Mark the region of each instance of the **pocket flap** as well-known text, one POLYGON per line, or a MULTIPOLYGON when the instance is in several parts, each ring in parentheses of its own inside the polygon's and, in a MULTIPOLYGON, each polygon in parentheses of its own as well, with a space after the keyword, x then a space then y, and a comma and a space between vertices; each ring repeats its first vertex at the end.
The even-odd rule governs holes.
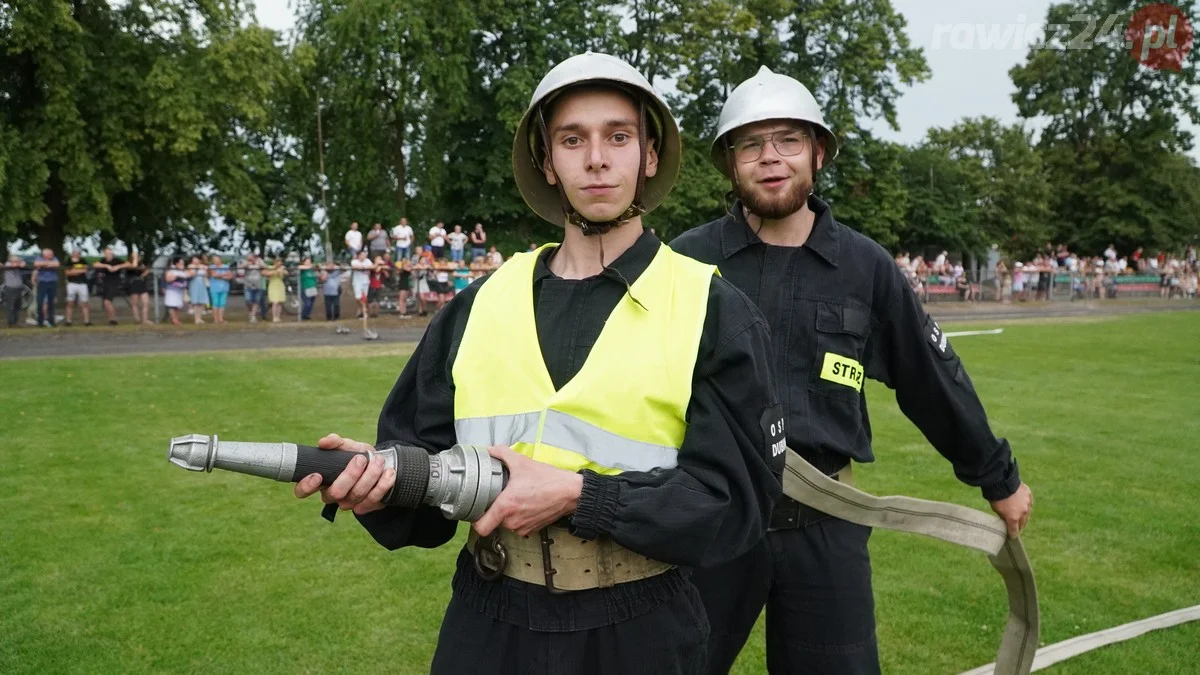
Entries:
POLYGON ((856 308, 822 301, 817 308, 816 330, 823 333, 850 334, 862 339, 867 337, 869 330, 869 315, 865 312, 856 308))
POLYGON ((822 302, 818 304, 816 316, 816 330, 825 333, 843 333, 842 308, 838 305, 826 302, 822 302))
POLYGON ((842 308, 842 326, 844 331, 862 338, 866 338, 869 332, 869 327, 870 319, 867 313, 853 307, 846 306, 842 308))

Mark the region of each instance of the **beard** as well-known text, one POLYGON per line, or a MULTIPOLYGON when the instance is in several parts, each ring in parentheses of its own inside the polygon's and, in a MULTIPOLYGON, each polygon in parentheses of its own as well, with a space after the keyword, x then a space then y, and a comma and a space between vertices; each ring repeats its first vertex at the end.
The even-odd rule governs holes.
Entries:
POLYGON ((813 182, 800 176, 795 176, 793 186, 781 194, 769 195, 759 190, 756 185, 745 186, 739 182, 736 189, 736 195, 751 213, 768 220, 776 220, 784 218, 798 211, 806 205, 808 197, 812 190, 813 182))

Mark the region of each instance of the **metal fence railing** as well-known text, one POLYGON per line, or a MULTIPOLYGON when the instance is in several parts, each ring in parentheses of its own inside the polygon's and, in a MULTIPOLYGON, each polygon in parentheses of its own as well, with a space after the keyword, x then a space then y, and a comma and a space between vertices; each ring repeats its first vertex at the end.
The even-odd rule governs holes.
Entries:
MULTIPOLYGON (((268 266, 229 266, 230 297, 239 297, 248 311, 252 305, 260 318, 269 319, 274 305, 280 305, 280 314, 297 321, 322 318, 336 318, 346 311, 357 312, 360 302, 367 305, 371 314, 407 314, 425 311, 427 305, 440 306, 475 279, 495 269, 498 265, 483 263, 468 264, 443 261, 387 263, 360 268, 345 264, 312 266, 284 265, 282 275, 274 275, 268 266)), ((205 283, 210 290, 216 271, 210 265, 199 277, 194 269, 184 288, 184 305, 192 304, 192 284, 205 283)), ((166 294, 160 290, 168 285, 167 275, 171 268, 155 269, 155 300, 166 294)), ((166 311, 156 306, 155 313, 161 322, 166 311)))
MULTIPOLYGON (((168 304, 177 305, 181 316, 188 316, 195 310, 210 316, 218 292, 226 294, 226 307, 239 313, 253 309, 259 319, 271 319, 273 305, 279 304, 281 317, 295 321, 330 317, 349 311, 352 319, 358 307, 358 290, 362 290, 371 314, 408 314, 440 306, 471 281, 495 269, 498 265, 479 262, 471 264, 446 261, 405 261, 397 265, 389 262, 367 268, 355 268, 348 264, 303 266, 295 264, 282 265, 282 275, 272 274, 270 265, 215 265, 173 267, 162 261, 157 266, 122 270, 106 280, 105 273, 89 268, 85 274, 71 277, 69 281, 86 285, 88 301, 109 299, 123 318, 129 315, 135 303, 145 302, 151 322, 158 323, 170 320, 168 304), (325 305, 338 311, 330 314, 325 305), (271 281, 278 275, 278 286, 271 281), (167 280, 170 272, 174 285, 167 280)), ((19 304, 18 314, 24 324, 37 324, 38 271, 28 266, 17 271, 22 277, 22 287, 14 292, 19 304)), ((68 297, 66 269, 54 269, 54 322, 63 320, 68 297)), ((92 306, 92 315, 103 309, 92 306)))
POLYGON ((977 271, 965 271, 960 275, 917 275, 905 273, 910 285, 923 302, 1019 302, 1048 301, 1053 302, 1092 299, 1148 298, 1177 299, 1195 299, 1197 294, 1195 274, 1185 269, 1163 274, 1140 274, 1134 273, 1112 274, 1089 272, 1063 272, 1033 268, 1010 272, 1001 275, 991 272, 982 274, 977 271))
MULTIPOLYGON (((282 320, 299 321, 357 313, 356 282, 365 287, 371 314, 412 314, 438 308, 473 280, 497 268, 497 264, 417 261, 384 264, 364 271, 343 263, 331 266, 319 264, 305 270, 295 263, 282 266, 280 313, 282 320), (338 283, 330 288, 325 281, 336 275, 338 283), (336 295, 324 292, 336 287, 336 295)), ((1066 272, 1028 267, 999 275, 993 270, 964 270, 961 275, 904 273, 915 294, 925 303, 966 303, 1052 301, 1136 298, 1193 299, 1197 296, 1195 271, 1188 267, 1155 274, 1084 272, 1066 272)), ((125 317, 135 302, 146 302, 150 321, 158 323, 169 320, 168 303, 167 260, 161 257, 156 265, 118 272, 110 288, 95 269, 71 281, 86 284, 90 298, 110 298, 125 317), (137 297, 142 286, 148 297, 137 297)), ((227 306, 237 314, 250 310, 247 300, 257 299, 254 309, 260 319, 271 319, 272 295, 280 298, 278 286, 273 295, 268 266, 238 263, 221 267, 230 274, 227 306)), ((184 316, 195 306, 206 316, 212 312, 212 290, 218 269, 211 264, 185 271, 193 275, 181 286, 184 316), (196 283, 204 285, 203 302, 191 302, 196 283)), ((19 297, 19 315, 26 325, 36 323, 37 273, 28 265, 20 271, 24 285, 16 293, 6 289, 4 299, 19 297)), ((54 295, 55 319, 62 320, 67 293, 65 267, 55 270, 56 286, 54 295)))

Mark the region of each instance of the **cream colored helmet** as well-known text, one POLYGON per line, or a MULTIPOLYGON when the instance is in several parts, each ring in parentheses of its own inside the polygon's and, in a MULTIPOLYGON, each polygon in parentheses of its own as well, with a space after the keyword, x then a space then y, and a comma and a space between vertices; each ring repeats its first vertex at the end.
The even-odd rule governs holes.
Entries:
POLYGON ((838 153, 838 139, 824 119, 819 106, 810 91, 800 81, 788 76, 774 73, 764 65, 755 75, 737 86, 729 96, 723 107, 719 118, 717 132, 711 150, 712 162, 721 173, 732 179, 729 163, 729 132, 748 124, 775 119, 797 120, 814 125, 824 137, 826 164, 833 161, 838 153))
POLYGON ((513 173, 521 195, 530 208, 542 218, 556 225, 565 226, 568 221, 579 224, 587 234, 590 226, 600 231, 652 210, 662 203, 672 188, 678 173, 681 156, 680 135, 676 121, 662 98, 649 82, 629 64, 610 55, 589 52, 566 59, 554 67, 541 81, 535 90, 528 108, 518 124, 513 143, 512 158, 513 173), (644 112, 641 133, 643 160, 639 176, 639 186, 630 208, 616 220, 605 223, 590 223, 581 217, 567 201, 561 185, 549 185, 541 166, 544 155, 542 137, 545 121, 542 115, 543 106, 568 88, 585 83, 611 83, 633 95, 644 112), (652 177, 644 177, 646 151, 645 140, 650 134, 646 124, 653 126, 658 156, 657 173, 652 177))

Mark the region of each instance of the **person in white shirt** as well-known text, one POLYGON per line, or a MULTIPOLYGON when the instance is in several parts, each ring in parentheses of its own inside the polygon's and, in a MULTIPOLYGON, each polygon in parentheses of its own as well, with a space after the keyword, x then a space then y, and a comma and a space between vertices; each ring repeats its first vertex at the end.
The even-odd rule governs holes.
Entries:
POLYGON ((369 257, 368 252, 360 250, 354 260, 351 261, 352 275, 351 281, 354 294, 359 303, 360 312, 365 315, 367 311, 367 307, 371 273, 376 266, 369 257))
POLYGON ((923 257, 918 255, 910 260, 909 270, 913 275, 917 274, 919 269, 925 264, 923 257))
POLYGON ((431 290, 436 294, 437 310, 441 310, 447 302, 453 299, 454 293, 453 286, 451 282, 451 271, 454 267, 454 263, 438 261, 434 267, 434 277, 435 281, 431 286, 431 290))
POLYGON ((395 259, 397 263, 410 257, 414 234, 412 229, 409 225, 407 219, 402 217, 397 225, 392 228, 391 234, 395 248, 395 259))
POLYGON ((442 222, 439 221, 430 229, 428 234, 431 248, 434 258, 439 260, 443 258, 447 233, 442 222))
POLYGON ((363 250, 363 236, 361 231, 359 231, 359 226, 357 222, 353 222, 346 234, 344 239, 346 247, 350 252, 352 258, 357 258, 359 252, 363 250))
POLYGON ((502 255, 495 246, 491 246, 489 251, 487 254, 487 263, 494 267, 498 267, 503 264, 504 260, 502 255))
POLYGON ((465 247, 468 237, 462 230, 461 225, 455 224, 453 232, 446 236, 450 243, 450 251, 451 261, 456 262, 462 261, 464 256, 465 247))
POLYGON ((1104 252, 1104 256, 1107 260, 1111 261, 1115 261, 1117 257, 1117 253, 1113 244, 1110 244, 1104 252))

